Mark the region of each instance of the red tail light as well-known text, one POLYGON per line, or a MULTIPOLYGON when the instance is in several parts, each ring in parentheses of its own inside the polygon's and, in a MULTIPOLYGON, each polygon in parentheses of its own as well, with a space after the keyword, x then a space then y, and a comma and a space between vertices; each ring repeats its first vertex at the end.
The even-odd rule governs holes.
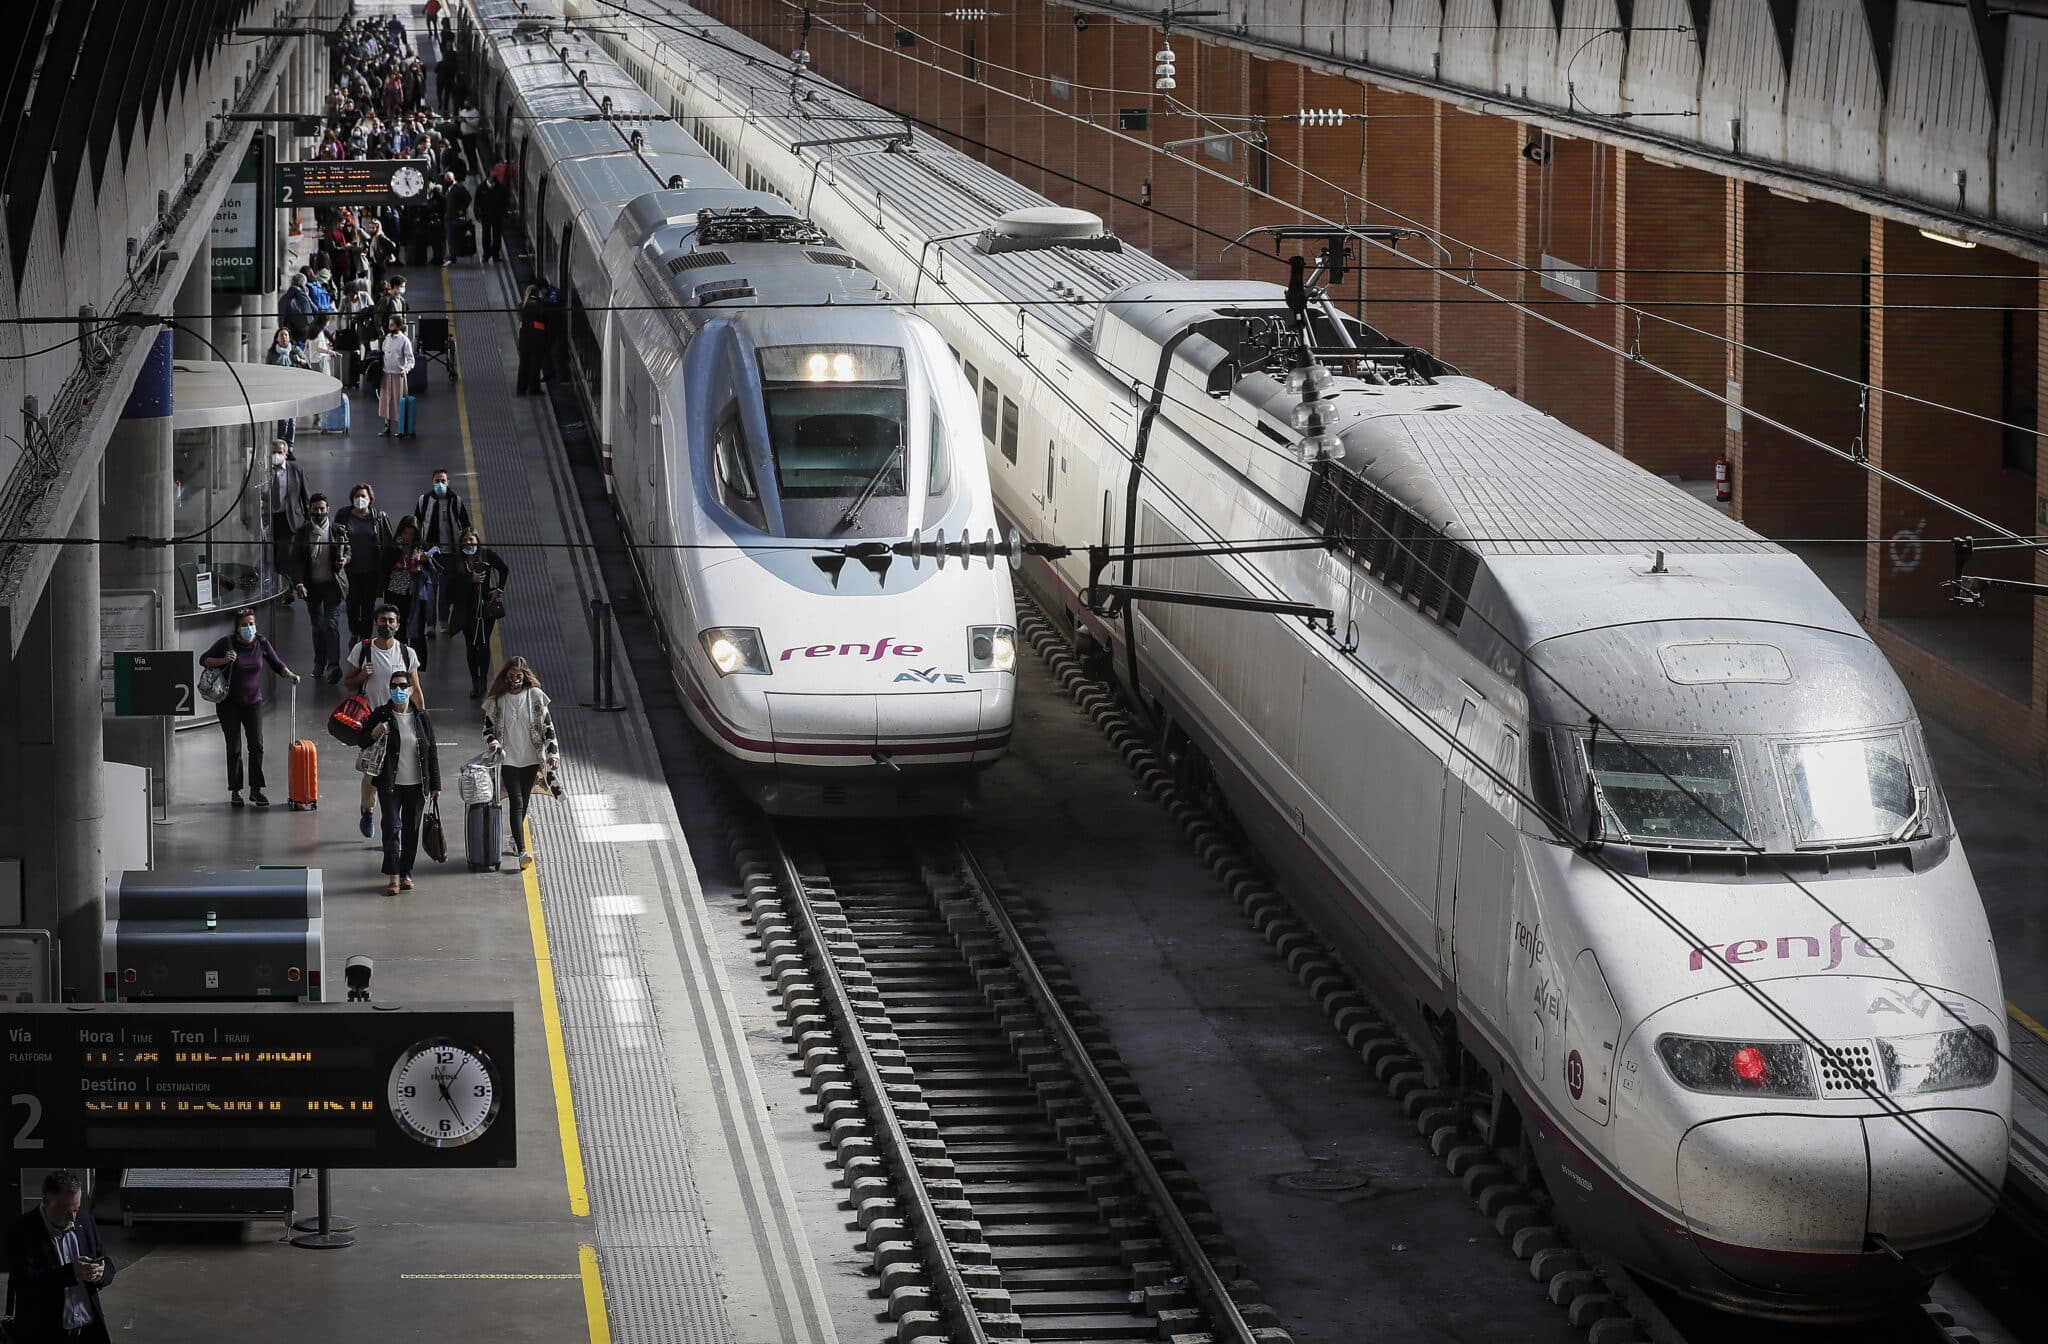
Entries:
POLYGON ((1731 1067, 1737 1078, 1743 1082, 1753 1084, 1761 1082, 1766 1074, 1766 1060, 1763 1052, 1753 1046, 1745 1046, 1735 1052, 1732 1058, 1731 1067))

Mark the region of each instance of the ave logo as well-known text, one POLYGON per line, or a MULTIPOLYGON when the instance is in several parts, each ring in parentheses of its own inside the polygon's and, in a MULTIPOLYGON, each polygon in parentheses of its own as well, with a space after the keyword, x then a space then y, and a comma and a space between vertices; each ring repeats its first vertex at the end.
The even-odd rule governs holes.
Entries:
POLYGON ((966 684, 966 678, 963 674, 944 673, 935 667, 925 669, 910 669, 899 672, 894 678, 894 682, 913 682, 929 684, 966 684))

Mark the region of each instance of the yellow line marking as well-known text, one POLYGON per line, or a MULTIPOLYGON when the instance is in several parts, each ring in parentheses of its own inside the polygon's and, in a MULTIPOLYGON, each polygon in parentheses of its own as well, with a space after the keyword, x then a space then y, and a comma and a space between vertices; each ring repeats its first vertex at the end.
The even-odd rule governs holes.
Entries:
POLYGON ((577 1280, 582 1277, 581 1273, 439 1273, 409 1274, 403 1273, 397 1276, 401 1281, 519 1281, 542 1280, 577 1280))
POLYGON ((2036 1036, 2045 1042, 2048 1042, 2048 1029, 2033 1017, 2008 1000, 2005 1005, 2010 1016, 2018 1021, 2036 1036))
POLYGON ((586 1243, 579 1246, 579 1260, 582 1276, 588 1333, 591 1344, 610 1344, 611 1336, 599 1269, 597 1252, 594 1246, 586 1243))
MULTIPOLYGON (((578 1217, 590 1216, 590 1201, 574 1111, 557 990, 541 900, 536 867, 522 870, 526 909, 535 960, 549 1066, 571 1211, 578 1217)), ((481 480, 477 471, 470 417, 463 383, 454 383, 460 439, 471 487, 473 519, 480 534, 485 530, 481 480)), ((449 314, 450 334, 459 349, 450 276, 445 268, 441 275, 442 297, 449 314)), ((593 1249, 584 1247, 589 1256, 583 1271, 587 1296, 597 1271, 593 1249)), ((500 632, 493 630, 493 667, 501 663, 500 632)), ((593 1324, 592 1344, 602 1344, 610 1338, 607 1327, 601 1340, 593 1324)), ((593 1320, 602 1321, 601 1288, 597 1315, 593 1320)))

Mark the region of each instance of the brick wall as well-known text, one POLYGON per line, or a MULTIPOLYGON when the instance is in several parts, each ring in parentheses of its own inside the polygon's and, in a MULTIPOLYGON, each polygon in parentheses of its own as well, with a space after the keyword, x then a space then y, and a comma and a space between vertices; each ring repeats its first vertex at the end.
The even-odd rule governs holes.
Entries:
MULTIPOLYGON (((1546 253, 1566 265, 1600 272, 1596 281, 1602 294, 1611 294, 1616 253, 1613 168, 1616 151, 1586 140, 1551 140, 1551 161, 1522 174, 1527 222, 1522 265, 1539 269, 1546 253)), ((1524 322, 1525 399, 1589 436, 1611 445, 1617 440, 1614 357, 1551 323, 1531 318, 1524 322)), ((1585 332, 1605 344, 1613 341, 1615 330, 1614 310, 1607 304, 1582 302, 1542 286, 1532 276, 1522 281, 1525 304, 1572 331, 1585 332)))
POLYGON ((1641 362, 1614 360, 1619 401, 1615 447, 1651 471, 1691 479, 1708 478, 1722 449, 1726 413, 1723 405, 1645 366, 1667 370, 1715 393, 1725 393, 1728 314, 1724 276, 1712 273, 1727 267, 1727 186, 1724 179, 1691 169, 1670 167, 1617 151, 1617 247, 1624 271, 1614 277, 1614 294, 1643 313, 1616 311, 1615 345, 1640 353, 1641 362))
POLYGON ((1517 275, 1498 269, 1513 265, 1520 256, 1521 197, 1514 186, 1521 167, 1522 127, 1511 120, 1447 110, 1438 118, 1439 144, 1437 156, 1440 226, 1455 263, 1466 267, 1472 286, 1443 279, 1437 289, 1443 301, 1437 313, 1437 353, 1463 371, 1521 396, 1520 369, 1521 316, 1505 304, 1488 300, 1481 291, 1512 297, 1519 288, 1517 275))

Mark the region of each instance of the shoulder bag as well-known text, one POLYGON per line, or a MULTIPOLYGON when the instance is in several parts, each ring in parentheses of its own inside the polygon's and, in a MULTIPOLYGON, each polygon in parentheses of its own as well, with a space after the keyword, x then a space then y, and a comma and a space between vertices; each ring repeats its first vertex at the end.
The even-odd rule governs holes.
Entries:
POLYGON ((388 743, 391 735, 388 731, 384 736, 372 738, 362 747, 357 756, 355 767, 358 772, 373 778, 381 774, 385 762, 388 743))
POLYGON ((230 689, 230 666, 202 668, 197 679, 197 688, 201 697, 210 703, 221 703, 227 700, 230 689))

